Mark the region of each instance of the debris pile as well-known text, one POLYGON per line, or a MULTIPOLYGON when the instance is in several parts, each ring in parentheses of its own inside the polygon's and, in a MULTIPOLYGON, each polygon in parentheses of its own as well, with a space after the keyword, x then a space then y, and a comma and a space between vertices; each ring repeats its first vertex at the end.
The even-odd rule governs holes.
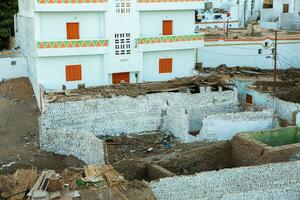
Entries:
POLYGON ((76 100, 81 100, 88 99, 92 97, 101 98, 110 98, 114 96, 122 96, 137 97, 141 95, 164 92, 194 92, 195 88, 199 88, 199 86, 216 86, 214 87, 223 86, 227 86, 228 84, 224 82, 220 76, 211 75, 205 77, 197 76, 193 77, 179 78, 169 81, 151 82, 135 84, 128 84, 126 83, 118 85, 103 86, 86 88, 73 90, 66 90, 63 92, 58 92, 46 91, 46 95, 49 102, 60 102, 76 100))
POLYGON ((150 200, 155 199, 147 185, 132 183, 126 180, 110 165, 90 165, 83 168, 69 169, 65 169, 62 174, 58 174, 53 170, 43 170, 38 177, 37 169, 28 170, 20 169, 16 171, 14 175, 0 176, 0 199, 21 200, 21 199, 34 200, 50 200, 55 199, 59 200, 86 199, 112 199, 122 199, 120 200, 135 199, 131 197, 137 195, 141 197, 136 199, 148 199, 150 200))

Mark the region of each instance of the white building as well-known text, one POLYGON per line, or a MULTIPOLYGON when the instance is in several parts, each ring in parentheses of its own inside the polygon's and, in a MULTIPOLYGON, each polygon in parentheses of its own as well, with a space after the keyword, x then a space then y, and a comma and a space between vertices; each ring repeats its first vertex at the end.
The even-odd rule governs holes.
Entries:
POLYGON ((300 1, 298 0, 264 0, 263 5, 261 12, 261 25, 263 28, 282 29, 296 30, 300 30, 300 15, 299 17, 300 9, 300 1))
POLYGON ((239 13, 238 6, 235 2, 231 1, 213 0, 212 1, 208 1, 204 2, 204 8, 196 11, 196 30, 200 29, 211 28, 227 28, 227 21, 228 23, 228 27, 231 28, 239 28, 239 13), (231 15, 227 17, 227 12, 231 15))
POLYGON ((263 28, 272 29, 281 29, 296 30, 300 30, 300 18, 299 14, 300 10, 300 0, 243 0, 239 2, 239 19, 241 26, 245 26, 248 22, 259 22, 263 28))
POLYGON ((103 0, 19 0, 19 13, 17 17, 17 23, 18 27, 17 40, 28 61, 28 73, 39 102, 40 84, 46 89, 61 90, 64 86, 68 89, 77 88, 80 83, 88 87, 124 82, 134 83, 148 81, 158 81, 193 75, 196 59, 196 48, 203 46, 203 34, 194 34, 194 14, 196 9, 202 9, 204 5, 201 0, 115 0, 111 1, 103 0))

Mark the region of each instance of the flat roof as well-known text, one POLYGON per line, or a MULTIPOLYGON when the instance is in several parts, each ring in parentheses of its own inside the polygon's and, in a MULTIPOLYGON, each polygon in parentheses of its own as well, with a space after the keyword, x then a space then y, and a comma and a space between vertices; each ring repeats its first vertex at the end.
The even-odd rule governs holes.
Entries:
MULTIPOLYGON (((220 28, 212 28, 200 29, 199 32, 201 32, 205 34, 205 40, 208 41, 214 41, 223 39, 229 41, 237 41, 243 39, 254 40, 258 40, 275 39, 275 35, 273 30, 269 29, 264 29, 256 25, 254 25, 254 33, 253 35, 249 35, 248 30, 247 28, 233 28, 229 29, 229 36, 225 38, 225 36, 224 29, 220 28)), ((278 33, 278 39, 281 40, 291 40, 295 39, 300 40, 300 31, 279 30, 278 33)))

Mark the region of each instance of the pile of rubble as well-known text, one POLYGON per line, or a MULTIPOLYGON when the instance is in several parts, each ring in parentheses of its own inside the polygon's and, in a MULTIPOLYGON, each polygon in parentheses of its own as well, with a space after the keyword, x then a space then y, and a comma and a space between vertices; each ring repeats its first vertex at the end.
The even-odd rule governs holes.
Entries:
POLYGON ((60 102, 76 100, 81 100, 88 99, 92 97, 103 98, 110 98, 114 96, 122 96, 137 97, 143 95, 164 92, 194 92, 195 88, 199 88, 199 86, 209 86, 216 87, 229 85, 223 81, 221 76, 210 75, 205 77, 197 76, 194 77, 176 78, 173 80, 169 81, 151 82, 135 84, 130 84, 124 83, 119 85, 101 86, 97 87, 83 88, 72 90, 66 90, 62 92, 58 92, 46 91, 46 95, 49 102, 60 102))
POLYGON ((155 199, 152 193, 146 184, 142 183, 139 184, 135 183, 131 183, 124 179, 119 173, 115 171, 113 167, 109 165, 90 165, 83 168, 69 169, 65 169, 63 173, 59 174, 52 170, 44 170, 39 175, 36 169, 27 170, 23 169, 17 170, 14 175, 3 176, 5 175, 0 176, 0 199, 21 200, 21 199, 34 200, 50 200, 55 199, 59 200, 84 199, 121 199, 123 200, 132 199, 132 195, 136 195, 142 197, 141 199, 155 199))

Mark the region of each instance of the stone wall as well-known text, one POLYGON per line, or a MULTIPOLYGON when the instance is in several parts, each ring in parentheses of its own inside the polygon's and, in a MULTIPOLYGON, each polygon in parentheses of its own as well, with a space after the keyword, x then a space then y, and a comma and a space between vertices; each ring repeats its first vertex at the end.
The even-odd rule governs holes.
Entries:
POLYGON ((40 119, 41 125, 40 129, 41 133, 49 129, 60 129, 84 131, 90 132, 98 136, 105 135, 109 135, 132 134, 160 130, 162 126, 162 119, 168 106, 186 110, 189 114, 189 119, 190 129, 200 130, 202 119, 208 114, 230 112, 234 112, 239 110, 239 104, 237 100, 237 91, 224 91, 222 92, 210 92, 194 94, 182 93, 165 93, 151 94, 134 98, 126 96, 109 98, 101 98, 75 101, 47 103, 46 99, 44 109, 40 119))
POLYGON ((201 140, 214 141, 225 140, 229 140, 238 133, 248 131, 257 131, 261 130, 272 129, 276 123, 274 123, 273 117, 274 113, 271 109, 259 112, 247 112, 229 113, 213 115, 209 115, 203 119, 203 126, 198 137, 200 141, 201 140))
POLYGON ((104 164, 104 160, 105 154, 104 152, 103 141, 99 139, 89 132, 85 132, 74 130, 61 130, 49 129, 45 131, 40 135, 40 145, 41 149, 46 151, 68 156, 73 155, 87 164, 104 164))
POLYGON ((190 140, 188 139, 189 135, 189 126, 188 115, 185 109, 179 109, 172 107, 166 109, 166 113, 164 117, 163 118, 163 124, 162 129, 164 132, 173 134, 175 137, 184 142, 190 140))
POLYGON ((177 200, 188 199, 192 200, 209 199, 237 199, 241 200, 264 199, 299 199, 300 185, 300 161, 293 162, 270 164, 259 166, 225 169, 218 171, 205 172, 189 176, 182 176, 163 178, 158 181, 151 182, 150 185, 157 199, 164 200, 177 200))

